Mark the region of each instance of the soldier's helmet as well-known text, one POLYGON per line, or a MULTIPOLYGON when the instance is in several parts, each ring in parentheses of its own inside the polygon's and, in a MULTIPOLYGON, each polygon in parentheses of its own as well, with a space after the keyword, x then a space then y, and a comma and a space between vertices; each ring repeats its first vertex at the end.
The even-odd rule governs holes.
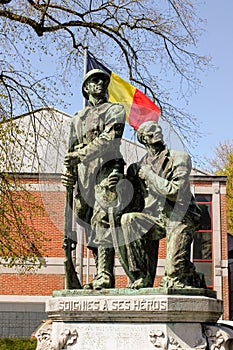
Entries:
POLYGON ((159 142, 164 143, 162 131, 162 129, 158 124, 157 122, 153 121, 148 121, 141 124, 137 131, 137 137, 139 142, 143 144, 153 144, 159 142))
POLYGON ((101 76, 104 80, 106 82, 106 86, 108 86, 110 81, 110 75, 107 73, 99 69, 93 69, 89 71, 88 71, 84 77, 84 78, 82 86, 82 93, 85 98, 88 99, 88 96, 84 89, 85 86, 89 79, 93 77, 94 76, 101 76))

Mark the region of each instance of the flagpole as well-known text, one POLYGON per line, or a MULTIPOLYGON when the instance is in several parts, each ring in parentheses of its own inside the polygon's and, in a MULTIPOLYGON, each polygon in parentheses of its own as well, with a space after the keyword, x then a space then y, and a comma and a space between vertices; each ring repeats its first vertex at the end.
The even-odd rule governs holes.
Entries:
MULTIPOLYGON (((86 45, 84 48, 84 65, 83 74, 84 78, 87 72, 87 56, 88 48, 86 45)), ((86 105, 86 101, 84 96, 83 98, 83 107, 84 109, 86 105)))

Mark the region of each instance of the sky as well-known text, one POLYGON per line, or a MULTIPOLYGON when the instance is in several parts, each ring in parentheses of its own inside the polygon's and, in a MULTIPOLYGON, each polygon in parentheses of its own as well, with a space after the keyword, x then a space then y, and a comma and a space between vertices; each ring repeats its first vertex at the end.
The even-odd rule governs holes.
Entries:
POLYGON ((186 111, 195 116, 199 125, 200 134, 204 135, 199 140, 198 145, 192 150, 192 154, 196 157, 192 159, 194 164, 198 157, 197 165, 205 164, 205 160, 213 158, 216 146, 221 142, 228 140, 233 140, 233 120, 232 122, 233 113, 231 107, 231 99, 233 99, 233 45, 233 0, 206 0, 205 4, 202 3, 197 7, 201 18, 207 20, 204 27, 205 31, 198 43, 198 53, 201 55, 212 56, 211 64, 216 68, 209 69, 200 76, 202 85, 194 95, 190 97, 188 106, 186 106, 186 111))
POLYGON ((202 160, 206 158, 213 158, 215 149, 218 144, 227 140, 233 140, 233 115, 231 102, 233 98, 233 0, 206 0, 206 4, 200 7, 200 14, 202 18, 208 20, 205 27, 206 31, 202 36, 198 45, 199 52, 205 55, 210 55, 212 58, 212 63, 217 69, 207 71, 201 78, 202 86, 195 95, 191 97, 189 101, 188 110, 197 117, 200 129, 205 135, 200 139, 195 151, 202 160))

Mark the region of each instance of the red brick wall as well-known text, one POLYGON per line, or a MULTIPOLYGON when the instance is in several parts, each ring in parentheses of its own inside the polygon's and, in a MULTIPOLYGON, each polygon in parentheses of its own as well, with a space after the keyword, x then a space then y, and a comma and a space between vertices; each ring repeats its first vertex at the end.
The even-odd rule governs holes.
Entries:
POLYGON ((0 295, 31 295, 36 296, 42 295, 40 296, 52 295, 53 290, 59 290, 64 289, 64 275, 60 275, 30 274, 0 274, 0 295))
POLYGON ((160 240, 159 245, 159 259, 165 259, 166 257, 166 238, 164 238, 160 240))
POLYGON ((64 226, 64 214, 65 194, 62 192, 49 192, 41 194, 37 192, 33 194, 35 194, 40 200, 41 205, 43 205, 45 210, 44 216, 39 216, 34 219, 34 221, 38 228, 45 232, 45 237, 49 239, 46 245, 46 257, 64 257, 64 252, 62 248, 62 242, 64 226))

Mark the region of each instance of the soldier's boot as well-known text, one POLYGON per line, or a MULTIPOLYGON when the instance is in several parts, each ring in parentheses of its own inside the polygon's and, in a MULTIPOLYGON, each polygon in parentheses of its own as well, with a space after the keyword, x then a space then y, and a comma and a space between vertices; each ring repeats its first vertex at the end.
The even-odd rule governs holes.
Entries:
POLYGON ((115 282, 113 270, 114 266, 114 260, 115 252, 114 248, 107 248, 100 246, 98 248, 98 267, 97 271, 98 271, 96 278, 92 281, 92 288, 96 290, 98 290, 104 288, 114 288, 115 286, 115 282))

